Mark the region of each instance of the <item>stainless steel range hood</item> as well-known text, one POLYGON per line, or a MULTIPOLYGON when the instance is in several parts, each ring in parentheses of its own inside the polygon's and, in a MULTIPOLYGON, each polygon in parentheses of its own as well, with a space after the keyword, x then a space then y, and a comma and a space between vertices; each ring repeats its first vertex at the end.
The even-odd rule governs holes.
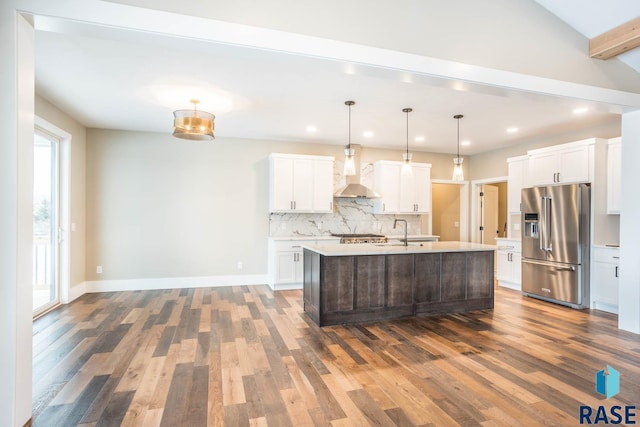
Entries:
POLYGON ((351 147, 355 149, 355 153, 354 157, 356 174, 352 176, 346 176, 346 185, 333 194, 335 198, 380 198, 381 196, 373 190, 365 186, 360 183, 360 158, 361 148, 359 145, 351 144, 351 147))

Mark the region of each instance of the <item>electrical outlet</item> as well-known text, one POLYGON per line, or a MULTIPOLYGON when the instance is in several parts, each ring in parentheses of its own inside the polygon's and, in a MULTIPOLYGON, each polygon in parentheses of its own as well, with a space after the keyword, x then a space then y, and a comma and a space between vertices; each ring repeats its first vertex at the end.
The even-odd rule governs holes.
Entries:
POLYGON ((98 274, 102 274, 103 270, 102 272, 102 266, 97 266, 96 269, 96 273, 98 274))
POLYGON ((319 230, 321 230, 323 226, 323 222, 321 221, 320 220, 317 224, 318 231, 319 230))
POLYGON ((240 260, 238 263, 237 261, 237 269, 239 270, 243 269, 243 264, 240 260))

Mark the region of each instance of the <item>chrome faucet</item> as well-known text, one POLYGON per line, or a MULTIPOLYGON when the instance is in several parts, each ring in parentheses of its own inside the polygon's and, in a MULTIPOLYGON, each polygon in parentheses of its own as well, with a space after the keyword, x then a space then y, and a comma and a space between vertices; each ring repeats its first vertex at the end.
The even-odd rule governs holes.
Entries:
POLYGON ((408 246, 407 227, 407 221, 404 219, 395 219, 394 222, 393 228, 395 229, 399 221, 404 223, 404 246, 408 246))

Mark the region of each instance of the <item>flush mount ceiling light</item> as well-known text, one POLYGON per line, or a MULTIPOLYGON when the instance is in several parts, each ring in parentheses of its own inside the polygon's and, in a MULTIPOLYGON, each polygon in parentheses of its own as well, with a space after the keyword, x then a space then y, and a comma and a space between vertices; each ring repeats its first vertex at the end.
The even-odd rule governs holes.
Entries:
POLYGON ((349 110, 348 119, 348 131, 349 129, 348 138, 348 145, 345 149, 344 176, 352 176, 356 174, 355 167, 355 149, 351 149, 351 107, 356 103, 353 101, 345 101, 345 105, 347 105, 349 110))
POLYGON ((215 117, 213 114, 203 111, 198 111, 197 106, 199 100, 193 99, 189 101, 194 105, 193 110, 180 110, 174 111, 174 129, 173 136, 179 138, 183 139, 204 141, 214 139, 214 121, 215 117))
POLYGON ((411 163, 412 155, 409 151, 408 147, 409 137, 409 113, 412 112, 412 108, 405 108, 402 110, 406 115, 406 152, 402 154, 403 160, 402 173, 407 174, 411 174, 412 170, 411 163))
POLYGON ((452 178, 453 181, 464 181, 464 176, 462 166, 463 160, 460 156, 460 120, 464 116, 459 114, 452 117, 457 120, 457 157, 453 159, 454 166, 452 178))

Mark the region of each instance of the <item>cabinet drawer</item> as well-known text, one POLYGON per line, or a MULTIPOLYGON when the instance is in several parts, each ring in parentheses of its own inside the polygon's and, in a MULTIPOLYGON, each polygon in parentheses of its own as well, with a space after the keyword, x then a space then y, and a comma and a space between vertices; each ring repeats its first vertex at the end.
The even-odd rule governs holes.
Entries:
POLYGON ((273 241, 272 243, 274 251, 278 252, 291 251, 302 251, 302 245, 315 244, 315 240, 289 240, 287 241, 273 241))
POLYGON ((620 253, 619 248, 597 247, 592 247, 591 257, 592 261, 597 262, 603 262, 619 264, 619 259, 620 253))

